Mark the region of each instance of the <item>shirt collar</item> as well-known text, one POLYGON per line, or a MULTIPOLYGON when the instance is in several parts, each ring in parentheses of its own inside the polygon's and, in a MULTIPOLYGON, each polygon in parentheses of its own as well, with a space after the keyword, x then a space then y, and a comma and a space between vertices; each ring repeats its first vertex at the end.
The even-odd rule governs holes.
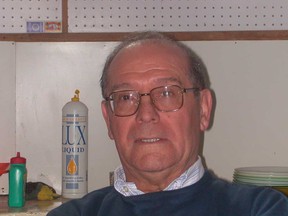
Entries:
MULTIPOLYGON (((186 187, 193 184, 197 182, 201 179, 204 174, 205 171, 200 156, 198 156, 198 160, 187 170, 177 178, 168 185, 169 186, 164 189, 164 191, 174 190, 186 187)), ((137 189, 136 185, 132 182, 126 182, 126 178, 123 167, 119 166, 114 172, 114 188, 120 193, 125 196, 130 196, 143 194, 145 193, 137 189)))

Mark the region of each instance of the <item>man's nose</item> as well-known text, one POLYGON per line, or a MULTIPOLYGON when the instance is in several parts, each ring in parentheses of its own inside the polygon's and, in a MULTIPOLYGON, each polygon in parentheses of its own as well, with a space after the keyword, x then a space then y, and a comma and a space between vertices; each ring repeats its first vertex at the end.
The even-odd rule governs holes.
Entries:
POLYGON ((149 93, 144 93, 139 96, 141 96, 139 105, 138 110, 136 114, 137 121, 140 122, 151 122, 151 121, 155 122, 159 120, 159 113, 155 106, 154 105, 149 93))

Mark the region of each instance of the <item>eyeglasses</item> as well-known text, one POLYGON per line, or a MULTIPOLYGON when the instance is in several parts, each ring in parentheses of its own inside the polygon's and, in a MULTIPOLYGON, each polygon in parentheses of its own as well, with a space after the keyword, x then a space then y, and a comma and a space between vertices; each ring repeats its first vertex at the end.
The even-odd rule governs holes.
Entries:
POLYGON ((105 99, 109 104, 112 111, 115 115, 121 117, 130 116, 136 113, 139 107, 140 101, 142 96, 150 96, 152 103, 157 110, 161 112, 171 112, 179 110, 183 105, 183 94, 190 91, 195 92, 201 90, 198 88, 182 88, 176 85, 170 85, 168 86, 164 86, 153 88, 150 92, 146 93, 139 93, 138 91, 130 90, 126 90, 113 92, 107 97, 105 99))

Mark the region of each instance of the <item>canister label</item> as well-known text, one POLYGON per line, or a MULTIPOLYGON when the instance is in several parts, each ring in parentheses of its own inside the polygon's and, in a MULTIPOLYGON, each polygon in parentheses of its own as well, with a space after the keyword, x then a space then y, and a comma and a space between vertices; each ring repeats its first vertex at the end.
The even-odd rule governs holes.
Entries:
POLYGON ((62 194, 65 198, 65 194, 87 194, 87 182, 88 178, 87 174, 88 170, 87 165, 87 143, 88 137, 87 128, 88 128, 86 116, 81 116, 77 114, 67 114, 62 117, 62 167, 62 179, 62 194))

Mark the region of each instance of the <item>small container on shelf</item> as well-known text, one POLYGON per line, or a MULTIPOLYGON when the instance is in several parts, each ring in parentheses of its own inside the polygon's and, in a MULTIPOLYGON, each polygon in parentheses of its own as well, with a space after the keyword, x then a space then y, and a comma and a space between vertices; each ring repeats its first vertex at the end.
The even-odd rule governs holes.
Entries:
POLYGON ((10 207, 23 207, 25 204, 25 188, 27 179, 26 158, 20 156, 20 152, 17 152, 17 156, 12 158, 11 158, 10 162, 9 177, 9 185, 8 206, 10 207))

